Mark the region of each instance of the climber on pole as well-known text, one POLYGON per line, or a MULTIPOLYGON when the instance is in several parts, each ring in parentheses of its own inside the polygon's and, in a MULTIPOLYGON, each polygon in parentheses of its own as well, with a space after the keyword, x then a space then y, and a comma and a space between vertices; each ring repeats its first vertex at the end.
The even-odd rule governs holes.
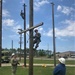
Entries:
POLYGON ((39 48, 39 44, 41 41, 41 35, 36 28, 35 31, 34 29, 35 35, 33 37, 33 46, 35 50, 37 49, 38 46, 39 48), (34 47, 34 46, 35 46, 36 47, 34 47))

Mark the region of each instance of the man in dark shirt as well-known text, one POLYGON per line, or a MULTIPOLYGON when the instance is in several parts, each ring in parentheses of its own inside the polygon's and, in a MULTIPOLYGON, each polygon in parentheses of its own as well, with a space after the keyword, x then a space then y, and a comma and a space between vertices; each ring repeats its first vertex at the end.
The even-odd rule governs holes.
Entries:
POLYGON ((39 48, 39 44, 41 41, 40 37, 41 39, 41 34, 37 32, 39 31, 36 29, 35 32, 35 36, 33 36, 33 47, 35 44, 35 48, 34 46, 35 50, 38 46, 39 48))
POLYGON ((66 69, 65 64, 65 60, 66 59, 62 58, 57 59, 59 60, 59 63, 55 68, 53 72, 53 75, 66 75, 66 69))

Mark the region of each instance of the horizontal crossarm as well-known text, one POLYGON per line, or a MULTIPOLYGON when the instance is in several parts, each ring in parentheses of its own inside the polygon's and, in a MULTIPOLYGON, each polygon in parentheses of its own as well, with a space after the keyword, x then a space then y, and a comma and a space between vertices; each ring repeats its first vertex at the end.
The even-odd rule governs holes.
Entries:
POLYGON ((30 30, 38 27, 43 25, 43 22, 41 22, 41 23, 37 25, 26 29, 27 30, 22 30, 21 32, 17 32, 20 34, 24 33, 30 30))

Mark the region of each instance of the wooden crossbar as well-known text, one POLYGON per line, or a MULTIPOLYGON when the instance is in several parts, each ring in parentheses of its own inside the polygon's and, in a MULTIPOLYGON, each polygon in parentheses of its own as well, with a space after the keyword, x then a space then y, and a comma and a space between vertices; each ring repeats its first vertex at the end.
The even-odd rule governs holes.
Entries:
POLYGON ((21 32, 17 32, 20 34, 24 33, 30 30, 38 27, 43 25, 45 23, 42 22, 37 25, 26 29, 27 30, 22 30, 21 32))

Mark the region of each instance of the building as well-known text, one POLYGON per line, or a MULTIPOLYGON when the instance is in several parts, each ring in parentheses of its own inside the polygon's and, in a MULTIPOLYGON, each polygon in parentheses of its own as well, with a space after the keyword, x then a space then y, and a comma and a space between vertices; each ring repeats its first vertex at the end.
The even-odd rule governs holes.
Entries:
POLYGON ((75 51, 67 51, 65 52, 64 52, 56 54, 56 56, 61 57, 65 57, 66 58, 70 57, 71 58, 75 58, 75 51))

